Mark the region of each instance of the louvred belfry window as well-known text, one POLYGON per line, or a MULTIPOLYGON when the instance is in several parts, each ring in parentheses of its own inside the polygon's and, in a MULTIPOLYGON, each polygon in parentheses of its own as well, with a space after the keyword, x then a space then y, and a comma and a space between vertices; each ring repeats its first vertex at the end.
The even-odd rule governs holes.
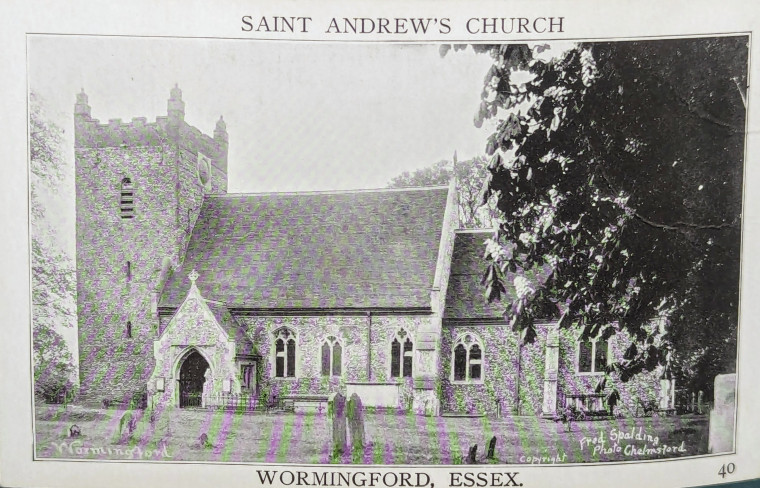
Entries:
POLYGON ((120 209, 120 215, 122 219, 133 219, 135 214, 134 191, 134 187, 130 178, 126 177, 121 180, 119 201, 120 209))

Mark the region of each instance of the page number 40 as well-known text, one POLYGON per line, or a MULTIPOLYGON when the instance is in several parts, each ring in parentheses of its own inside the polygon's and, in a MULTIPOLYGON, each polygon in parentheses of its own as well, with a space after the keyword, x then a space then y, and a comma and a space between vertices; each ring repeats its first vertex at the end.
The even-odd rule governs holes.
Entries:
POLYGON ((734 473, 736 467, 734 463, 729 463, 721 466, 720 471, 719 469, 718 473, 720 477, 725 478, 727 474, 729 475, 734 473))

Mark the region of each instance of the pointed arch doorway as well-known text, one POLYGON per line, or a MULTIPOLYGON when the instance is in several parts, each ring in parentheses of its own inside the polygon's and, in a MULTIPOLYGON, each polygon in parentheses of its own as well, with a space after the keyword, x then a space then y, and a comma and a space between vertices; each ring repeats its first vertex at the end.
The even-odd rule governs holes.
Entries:
POLYGON ((184 360, 180 368, 179 375, 179 408, 196 407, 202 407, 202 400, 203 387, 205 380, 205 374, 209 367, 208 363, 202 355, 197 350, 193 350, 184 360))

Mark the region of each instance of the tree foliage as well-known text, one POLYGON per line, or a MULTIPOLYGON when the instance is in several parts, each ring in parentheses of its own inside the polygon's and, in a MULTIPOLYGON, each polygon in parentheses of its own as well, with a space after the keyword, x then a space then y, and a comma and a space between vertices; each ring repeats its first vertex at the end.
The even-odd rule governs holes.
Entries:
POLYGON ((477 45, 474 49, 489 53, 495 61, 487 74, 476 125, 490 118, 498 119, 497 129, 488 139, 486 151, 491 157, 484 198, 494 198, 504 219, 487 248, 488 268, 483 280, 490 300, 502 298, 505 280, 518 270, 534 270, 542 278, 531 286, 518 287, 518 295, 504 315, 526 341, 535 336, 533 319, 550 315, 560 316, 560 327, 580 327, 583 337, 610 336, 624 329, 636 339, 622 361, 612 366, 624 381, 640 371, 673 369, 689 386, 711 390, 713 375, 735 370, 738 315, 743 156, 746 104, 748 37, 741 37, 580 44, 558 55, 545 46, 509 45, 477 45))
POLYGON ((490 199, 483 203, 483 183, 488 174, 488 160, 481 156, 465 161, 455 161, 442 160, 427 167, 411 172, 406 171, 392 179, 388 186, 392 188, 401 188, 448 185, 455 172, 457 182, 460 226, 464 228, 487 228, 494 227, 496 215, 495 199, 490 199))
POLYGON ((60 331, 62 328, 71 327, 76 317, 75 304, 76 281, 75 270, 70 258, 56 244, 55 232, 46 222, 44 193, 54 192, 65 176, 65 166, 61 156, 62 130, 45 119, 40 100, 33 92, 30 97, 30 132, 31 224, 32 308, 35 394, 49 400, 58 398, 71 387, 75 370, 71 353, 60 331))

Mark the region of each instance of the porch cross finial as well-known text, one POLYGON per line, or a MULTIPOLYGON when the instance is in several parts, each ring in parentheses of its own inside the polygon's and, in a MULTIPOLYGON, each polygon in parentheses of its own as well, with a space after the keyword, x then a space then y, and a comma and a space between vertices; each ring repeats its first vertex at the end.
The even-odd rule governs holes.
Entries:
POLYGON ((189 277, 190 281, 191 279, 191 284, 194 285, 195 285, 195 281, 198 279, 199 275, 200 274, 194 269, 190 272, 189 277))

